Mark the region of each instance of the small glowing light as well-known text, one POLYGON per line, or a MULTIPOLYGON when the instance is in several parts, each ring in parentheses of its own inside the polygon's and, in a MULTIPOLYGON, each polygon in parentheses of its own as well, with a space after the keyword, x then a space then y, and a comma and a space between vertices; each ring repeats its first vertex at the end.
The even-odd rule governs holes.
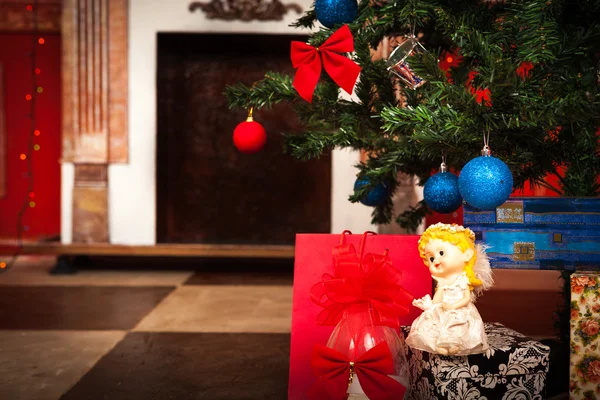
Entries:
POLYGON ((20 157, 21 160, 25 160, 27 158, 26 154, 21 154, 20 157))
POLYGON ((36 203, 34 201, 30 201, 29 204, 29 205, 31 208, 35 207, 36 203))
POLYGON ((26 6, 26 10, 28 11, 32 11, 33 10, 33 6, 29 4, 26 6))
POLYGON ((40 145, 39 144, 35 144, 34 146, 34 150, 37 151, 41 150, 40 149, 40 145))
POLYGON ((6 262, 0 262, 0 268, 2 269, 6 268, 7 265, 6 262))
POLYGON ((36 136, 40 136, 41 133, 40 130, 36 129, 35 131, 34 129, 34 135, 36 136))
POLYGON ((28 193, 30 194, 28 194, 30 198, 34 198, 35 197, 35 193, 32 191, 30 192, 28 193))
POLYGON ((41 87, 37 87, 37 91, 38 93, 42 93, 43 91, 43 87, 39 86, 41 87))
POLYGON ((44 44, 45 42, 44 38, 39 38, 38 41, 39 44, 44 44))
POLYGON ((35 74, 39 75, 40 73, 41 75, 41 69, 39 68, 35 68, 35 74))
POLYGON ((27 94, 25 97, 27 101, 28 99, 28 101, 32 99, 32 95, 31 94, 27 94))
POLYGON ((453 57, 449 56, 448 56, 446 60, 448 63, 452 63, 453 61, 453 57))

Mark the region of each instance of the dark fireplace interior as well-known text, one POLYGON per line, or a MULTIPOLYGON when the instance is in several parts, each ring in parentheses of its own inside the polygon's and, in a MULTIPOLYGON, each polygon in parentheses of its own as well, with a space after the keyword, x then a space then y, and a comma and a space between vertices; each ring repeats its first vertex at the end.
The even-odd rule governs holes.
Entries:
POLYGON ((331 156, 327 155, 317 160, 302 162, 283 154, 283 133, 294 133, 300 129, 297 119, 288 104, 277 105, 270 110, 255 111, 254 118, 266 128, 268 137, 266 147, 258 153, 250 155, 242 154, 233 146, 232 133, 237 124, 245 120, 248 111, 229 109, 223 92, 226 85, 242 82, 248 85, 263 78, 266 70, 293 74, 289 53, 291 40, 305 40, 305 37, 285 35, 183 34, 158 34, 157 92, 157 243, 255 244, 293 244, 296 232, 327 233, 330 229, 331 156))

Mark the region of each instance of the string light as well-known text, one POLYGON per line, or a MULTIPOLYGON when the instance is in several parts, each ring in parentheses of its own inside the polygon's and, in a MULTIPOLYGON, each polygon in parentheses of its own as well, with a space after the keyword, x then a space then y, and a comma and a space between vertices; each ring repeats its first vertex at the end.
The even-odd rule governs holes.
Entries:
POLYGON ((37 151, 41 150, 40 149, 40 145, 39 144, 35 144, 34 146, 34 150, 37 151))
MULTIPOLYGON (((25 98, 29 103, 29 111, 28 116, 31 122, 28 138, 27 154, 22 153, 19 158, 27 163, 27 172, 23 172, 23 176, 28 179, 28 187, 20 209, 17 214, 17 235, 16 239, 17 243, 17 249, 8 261, 0 261, 0 270, 4 272, 8 271, 14 264, 23 247, 23 231, 29 231, 29 226, 23 224, 23 218, 27 209, 35 207, 35 203, 32 199, 34 195, 33 166, 31 156, 36 145, 33 138, 41 133, 36 129, 36 115, 37 95, 43 91, 42 87, 38 86, 37 77, 42 71, 36 67, 37 61, 37 44, 43 45, 45 41, 43 37, 38 37, 38 27, 37 10, 38 0, 34 0, 32 4, 27 4, 26 9, 32 12, 32 23, 33 27, 32 42, 32 48, 29 54, 31 58, 31 72, 33 92, 25 94, 25 98)), ((37 151, 40 145, 37 145, 37 151)))
POLYGON ((453 62, 453 58, 450 56, 448 56, 446 60, 448 63, 452 63, 453 62))

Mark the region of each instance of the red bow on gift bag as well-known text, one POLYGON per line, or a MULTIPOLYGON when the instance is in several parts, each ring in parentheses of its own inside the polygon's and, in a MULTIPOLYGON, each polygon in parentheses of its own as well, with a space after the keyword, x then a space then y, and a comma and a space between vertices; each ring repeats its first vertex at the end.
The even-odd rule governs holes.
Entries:
POLYGON ((310 400, 336 400, 345 399, 346 392, 355 372, 362 389, 367 397, 371 400, 395 400, 403 398, 406 388, 387 374, 394 374, 394 365, 392 355, 387 343, 382 342, 365 353, 352 362, 339 352, 323 345, 315 345, 311 360, 313 372, 319 378, 308 393, 310 400))
POLYGON ((321 59, 324 68, 336 84, 350 94, 361 70, 360 66, 340 53, 354 52, 353 37, 348 26, 344 25, 330 36, 320 47, 316 48, 303 42, 293 41, 291 45, 291 58, 293 66, 297 69, 293 84, 301 97, 310 103, 312 102, 312 97, 321 73, 321 59))
POLYGON ((387 252, 383 255, 368 253, 363 257, 365 240, 369 232, 365 232, 358 255, 354 246, 344 244, 344 233, 341 239, 341 244, 333 248, 334 275, 324 274, 321 281, 313 286, 310 293, 312 301, 324 308, 317 317, 317 325, 336 325, 343 317, 345 312, 357 313, 363 308, 372 316, 374 325, 383 325, 398 329, 399 325, 398 317, 407 315, 413 299, 412 295, 404 290, 401 284, 402 275, 392 264, 387 252))

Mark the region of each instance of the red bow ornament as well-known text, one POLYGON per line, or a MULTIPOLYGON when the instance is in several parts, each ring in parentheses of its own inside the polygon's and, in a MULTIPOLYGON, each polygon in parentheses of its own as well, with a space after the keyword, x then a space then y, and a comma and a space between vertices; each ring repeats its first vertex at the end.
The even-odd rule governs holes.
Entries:
POLYGON ((346 392, 355 372, 361 387, 367 397, 371 400, 395 400, 404 398, 406 387, 387 375, 394 374, 394 364, 391 352, 386 342, 382 342, 365 353, 352 362, 339 352, 323 345, 315 345, 311 360, 313 373, 319 378, 308 393, 310 400, 341 400, 346 398, 346 392))
POLYGON ((293 66, 297 69, 293 85, 301 97, 310 103, 312 102, 312 97, 321 73, 321 62, 325 70, 337 85, 350 94, 358 78, 361 68, 358 64, 339 53, 354 52, 354 47, 352 34, 348 26, 344 25, 331 35, 320 47, 316 48, 304 42, 295 41, 291 42, 291 58, 293 66))
POLYGON ((374 325, 381 325, 399 329, 398 317, 407 315, 413 298, 401 285, 402 275, 393 265, 387 253, 382 255, 368 253, 363 257, 365 234, 358 255, 353 245, 341 244, 333 248, 334 275, 324 274, 321 281, 313 286, 310 294, 313 302, 324 308, 317 317, 317 325, 336 325, 343 317, 345 313, 357 313, 363 310, 372 315, 374 325))

